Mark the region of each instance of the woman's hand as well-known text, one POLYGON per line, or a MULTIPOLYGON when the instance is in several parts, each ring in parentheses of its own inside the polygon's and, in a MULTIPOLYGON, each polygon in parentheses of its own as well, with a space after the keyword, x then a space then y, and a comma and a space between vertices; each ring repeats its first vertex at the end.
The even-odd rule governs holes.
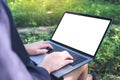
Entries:
POLYGON ((40 42, 35 42, 30 44, 26 44, 24 45, 29 55, 34 55, 47 53, 48 52, 47 48, 49 48, 53 49, 53 47, 46 41, 38 41, 40 42))
POLYGON ((38 66, 45 68, 49 73, 50 73, 59 69, 64 66, 68 64, 73 63, 73 57, 66 51, 62 51, 64 52, 54 52, 50 54, 48 54, 38 66))

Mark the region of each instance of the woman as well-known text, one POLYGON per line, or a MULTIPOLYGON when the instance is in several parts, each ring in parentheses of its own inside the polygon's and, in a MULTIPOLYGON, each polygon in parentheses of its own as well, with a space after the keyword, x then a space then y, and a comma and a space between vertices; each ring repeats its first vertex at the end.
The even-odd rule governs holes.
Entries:
MULTIPOLYGON (((0 70, 7 74, 2 74, 0 71, 0 76, 2 76, 2 80, 8 80, 9 77, 12 80, 16 79, 16 78, 21 80, 25 79, 23 80, 51 80, 52 77, 51 77, 50 73, 64 66, 73 62, 73 58, 67 51, 59 52, 54 52, 45 57, 45 59, 39 65, 35 65, 29 58, 29 55, 33 55, 45 53, 48 51, 46 49, 47 47, 52 48, 52 46, 48 43, 44 41, 42 42, 37 42, 30 44, 23 45, 23 44, 19 36, 15 26, 14 23, 11 13, 9 9, 5 3, 1 0, 0 1, 0 18, 1 34, 4 33, 1 31, 5 31, 4 32, 6 36, 3 35, 0 35, 1 40, 1 44, 0 46, 3 47, 0 53, 1 53, 0 57, 2 65, 1 64, 0 70), (9 63, 8 65, 9 61, 12 65, 12 67, 9 63), (18 72, 16 75, 14 74, 17 72, 18 72), (58 54, 58 53, 62 53, 63 54, 58 54), (55 59, 59 57, 59 59, 55 59), (8 73, 8 76, 4 76, 7 75, 8 73), (7 59, 8 56, 8 61, 7 59), (19 63, 21 64, 16 64, 19 63), (17 57, 16 55, 17 53, 17 57), (4 41, 5 40, 7 41, 4 41)), ((85 65, 80 68, 64 76, 63 77, 64 80, 88 80, 86 79, 91 80, 91 77, 88 77, 88 65, 85 65)))

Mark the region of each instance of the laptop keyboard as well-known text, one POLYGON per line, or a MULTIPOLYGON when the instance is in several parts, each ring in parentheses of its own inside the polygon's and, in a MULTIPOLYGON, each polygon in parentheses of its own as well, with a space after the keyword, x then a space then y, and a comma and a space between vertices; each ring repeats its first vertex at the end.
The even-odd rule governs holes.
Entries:
MULTIPOLYGON (((84 57, 74 53, 70 51, 68 51, 71 55, 73 57, 74 61, 71 65, 73 66, 77 65, 77 64, 82 62, 88 59, 84 57), (74 54, 71 54, 72 53, 74 54)), ((66 50, 61 47, 57 46, 53 44, 52 45, 54 49, 53 51, 63 51, 66 50)))
POLYGON ((70 65, 74 66, 77 65, 77 64, 82 62, 86 60, 86 58, 81 56, 77 54, 70 54, 73 56, 74 62, 70 65))

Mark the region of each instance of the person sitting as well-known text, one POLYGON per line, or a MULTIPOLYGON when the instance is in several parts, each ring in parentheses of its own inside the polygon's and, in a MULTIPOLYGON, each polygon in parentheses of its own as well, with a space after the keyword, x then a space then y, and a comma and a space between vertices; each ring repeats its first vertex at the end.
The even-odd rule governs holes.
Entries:
MULTIPOLYGON (((21 77, 20 79, 23 80, 24 77, 24 80, 52 80, 50 79, 54 80, 50 74, 54 71, 59 69, 64 66, 73 62, 73 58, 67 51, 59 52, 54 52, 47 55, 40 64, 36 65, 30 60, 29 55, 44 54, 46 54, 47 50, 46 49, 47 47, 52 48, 52 47, 48 42, 44 41, 37 42, 30 44, 26 44, 24 45, 21 40, 17 31, 16 27, 15 27, 11 12, 7 5, 1 0, 0 1, 0 27, 1 25, 0 39, 2 39, 2 41, 0 40, 1 47, 3 47, 0 53, 2 53, 0 56, 1 61, 2 65, 0 68, 4 73, 3 75, 1 71, 0 74, 1 77, 2 75, 2 80, 8 80, 8 78, 11 78, 11 80, 18 79, 18 77, 21 77), (9 75, 10 76, 5 77, 6 73, 9 75), (15 73, 17 72, 18 72, 16 76, 15 73), (4 35, 1 34, 4 33, 4 35), (7 37, 4 36, 7 35, 7 37), (56 58, 60 57, 59 58, 59 59, 56 58), (20 65, 18 64, 19 62, 20 64, 20 65), (60 53, 62 54, 57 54, 60 53), (4 64, 3 62, 4 60, 4 64), (23 76, 23 79, 22 77, 23 76)), ((68 74, 64 75, 63 78, 65 80, 90 80, 92 79, 90 75, 88 77, 88 65, 86 64, 81 67, 73 71, 68 74)))

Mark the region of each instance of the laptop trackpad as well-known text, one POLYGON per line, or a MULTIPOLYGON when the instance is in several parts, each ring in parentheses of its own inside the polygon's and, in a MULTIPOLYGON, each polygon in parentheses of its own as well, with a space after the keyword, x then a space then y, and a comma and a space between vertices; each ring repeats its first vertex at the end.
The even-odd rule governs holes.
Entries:
POLYGON ((40 55, 30 56, 30 59, 36 63, 37 64, 41 63, 45 56, 49 54, 42 54, 40 55))

